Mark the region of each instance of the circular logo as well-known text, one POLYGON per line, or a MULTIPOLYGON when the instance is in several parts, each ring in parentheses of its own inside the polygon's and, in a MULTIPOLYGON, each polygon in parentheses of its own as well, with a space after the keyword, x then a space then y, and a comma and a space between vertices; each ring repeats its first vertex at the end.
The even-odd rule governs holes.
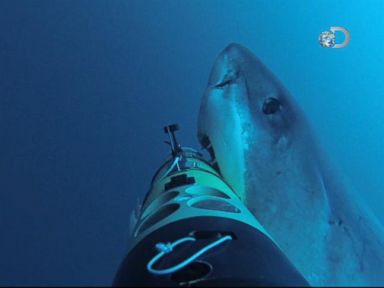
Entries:
POLYGON ((319 37, 319 42, 322 47, 327 48, 332 48, 335 44, 336 37, 334 33, 330 31, 324 31, 326 32, 322 32, 319 37))

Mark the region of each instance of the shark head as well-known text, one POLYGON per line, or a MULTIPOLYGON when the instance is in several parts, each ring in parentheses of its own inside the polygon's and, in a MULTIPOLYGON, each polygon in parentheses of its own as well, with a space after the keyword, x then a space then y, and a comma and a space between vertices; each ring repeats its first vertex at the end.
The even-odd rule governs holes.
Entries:
MULTIPOLYGON (((232 188, 248 205, 251 211, 267 223, 273 220, 276 213, 287 214, 295 207, 300 205, 300 201, 310 201, 315 205, 319 205, 319 201, 313 201, 313 197, 319 197, 324 200, 323 189, 319 173, 319 168, 314 160, 317 156, 311 134, 301 111, 288 92, 279 81, 252 52, 238 44, 230 44, 219 54, 212 68, 206 90, 201 103, 198 124, 198 137, 200 142, 210 153, 213 162, 225 180, 230 184, 232 188)), ((287 221, 293 221, 291 215, 284 215, 287 221)))

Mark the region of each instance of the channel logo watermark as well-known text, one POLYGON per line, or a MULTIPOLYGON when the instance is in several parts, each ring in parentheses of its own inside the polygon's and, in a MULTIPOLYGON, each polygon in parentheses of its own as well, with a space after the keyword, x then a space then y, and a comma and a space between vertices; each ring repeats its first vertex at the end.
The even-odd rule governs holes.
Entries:
POLYGON ((350 40, 350 35, 349 31, 345 28, 340 26, 333 26, 331 27, 330 27, 329 31, 325 31, 320 34, 319 39, 318 39, 321 46, 325 48, 343 48, 345 47, 349 44, 350 40), (336 32, 340 32, 344 34, 344 41, 341 43, 337 43, 337 41, 336 32))

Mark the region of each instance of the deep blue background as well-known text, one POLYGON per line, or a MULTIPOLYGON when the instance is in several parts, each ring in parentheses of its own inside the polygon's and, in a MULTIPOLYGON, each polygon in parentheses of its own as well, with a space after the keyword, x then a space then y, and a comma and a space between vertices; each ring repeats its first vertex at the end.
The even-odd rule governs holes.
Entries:
POLYGON ((371 206, 380 218, 384 220, 383 203, 384 116, 383 85, 384 50, 383 1, 99 1, 6 1, 2 0, 0 7, 0 285, 109 285, 127 248, 129 217, 138 197, 143 197, 148 188, 151 177, 168 152, 162 130, 163 125, 178 122, 182 128, 179 136, 183 144, 198 147, 195 135, 198 107, 214 57, 230 42, 239 42, 251 48, 279 77, 300 103, 333 161, 348 181, 371 206), (317 42, 318 34, 331 26, 345 26, 351 31, 351 44, 345 49, 322 49, 317 42))

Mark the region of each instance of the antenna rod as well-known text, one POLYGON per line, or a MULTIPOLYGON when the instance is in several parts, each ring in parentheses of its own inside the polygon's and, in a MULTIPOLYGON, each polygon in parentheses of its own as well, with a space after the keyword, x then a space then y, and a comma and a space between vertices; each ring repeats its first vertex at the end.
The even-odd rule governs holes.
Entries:
POLYGON ((164 132, 169 136, 172 153, 173 156, 177 155, 181 150, 181 147, 178 143, 174 132, 179 130, 179 126, 176 124, 172 124, 164 127, 164 132))

